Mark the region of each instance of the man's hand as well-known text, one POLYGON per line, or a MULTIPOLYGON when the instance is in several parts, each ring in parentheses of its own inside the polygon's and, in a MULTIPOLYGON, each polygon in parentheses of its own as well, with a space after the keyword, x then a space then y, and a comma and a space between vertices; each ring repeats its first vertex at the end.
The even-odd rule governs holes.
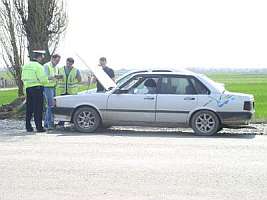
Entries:
POLYGON ((76 78, 79 83, 82 81, 81 75, 77 73, 76 78))
POLYGON ((56 80, 63 79, 63 75, 55 75, 54 77, 56 80))

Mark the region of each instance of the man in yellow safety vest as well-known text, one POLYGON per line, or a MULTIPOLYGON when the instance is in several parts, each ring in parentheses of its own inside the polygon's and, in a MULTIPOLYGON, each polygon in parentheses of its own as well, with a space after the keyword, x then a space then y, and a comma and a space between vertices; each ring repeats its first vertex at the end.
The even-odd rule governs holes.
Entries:
POLYGON ((43 128, 42 124, 43 104, 43 87, 48 81, 47 75, 46 77, 42 64, 41 66, 42 59, 43 61, 45 51, 33 51, 33 57, 31 61, 23 66, 22 69, 22 73, 21 78, 24 84, 24 88, 26 89, 26 128, 27 132, 32 132, 33 128, 31 124, 32 115, 34 114, 34 119, 37 131, 38 132, 43 132, 47 131, 43 128))
MULTIPOLYGON (((71 58, 67 58, 66 62, 66 66, 63 67, 59 69, 59 76, 63 76, 59 80, 57 84, 57 93, 61 95, 74 95, 78 93, 78 83, 81 82, 81 76, 80 72, 77 68, 73 67, 74 61, 74 59, 70 57, 71 58)), ((61 121, 57 124, 60 126, 64 126, 64 123, 65 122, 61 121)))
POLYGON ((73 95, 78 93, 78 83, 81 82, 81 75, 79 70, 73 66, 74 62, 74 59, 72 58, 67 58, 66 62, 66 66, 63 67, 59 69, 59 76, 62 76, 62 78, 58 80, 57 87, 58 93, 61 95, 73 95))
POLYGON ((48 84, 47 82, 44 86, 44 95, 46 102, 46 110, 45 114, 44 127, 48 129, 52 129, 54 126, 54 119, 52 111, 53 105, 53 99, 55 96, 55 89, 57 82, 58 74, 58 70, 56 67, 57 65, 60 61, 61 56, 57 54, 55 54, 51 56, 51 61, 45 64, 44 65, 44 70, 48 78, 48 84))

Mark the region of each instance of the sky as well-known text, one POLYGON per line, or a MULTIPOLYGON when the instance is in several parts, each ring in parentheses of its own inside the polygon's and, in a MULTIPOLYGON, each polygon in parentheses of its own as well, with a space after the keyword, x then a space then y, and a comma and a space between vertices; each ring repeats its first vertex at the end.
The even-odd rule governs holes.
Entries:
POLYGON ((267 67, 267 0, 261 0, 66 0, 69 19, 69 25, 64 39, 57 52, 62 55, 62 65, 67 57, 74 57, 76 66, 80 68, 87 68, 76 55, 81 56, 86 62, 88 66, 94 66, 98 64, 99 57, 105 56, 108 61, 108 65, 114 69, 129 68, 129 69, 151 67, 165 68, 212 67, 234 67, 238 68, 245 67, 267 67))

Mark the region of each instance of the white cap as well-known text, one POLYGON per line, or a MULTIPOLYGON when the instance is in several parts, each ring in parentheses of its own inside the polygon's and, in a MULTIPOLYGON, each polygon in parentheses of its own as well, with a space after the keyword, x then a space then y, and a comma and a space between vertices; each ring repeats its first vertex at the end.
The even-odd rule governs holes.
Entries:
POLYGON ((45 54, 46 52, 47 51, 41 50, 33 50, 33 53, 45 54))

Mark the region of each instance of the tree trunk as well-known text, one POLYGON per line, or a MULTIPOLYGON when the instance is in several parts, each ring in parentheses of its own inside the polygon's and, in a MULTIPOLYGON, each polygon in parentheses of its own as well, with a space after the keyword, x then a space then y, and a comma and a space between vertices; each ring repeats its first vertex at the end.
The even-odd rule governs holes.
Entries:
POLYGON ((18 76, 17 87, 18 85, 18 97, 24 96, 23 81, 21 79, 21 74, 19 78, 18 76))
POLYGON ((18 0, 14 0, 16 8, 19 15, 22 23, 23 29, 27 38, 28 45, 27 47, 30 59, 34 58, 33 57, 33 50, 45 50, 46 52, 44 63, 49 61, 53 53, 57 47, 61 35, 65 32, 67 25, 67 16, 64 5, 63 0, 24 0, 28 3, 22 3, 25 1, 18 0))
POLYGON ((28 18, 26 28, 28 43, 28 50, 30 58, 32 59, 33 51, 34 50, 45 50, 46 52, 45 58, 43 61, 44 63, 49 61, 50 59, 49 46, 48 48, 49 40, 49 36, 47 28, 47 19, 49 18, 48 14, 50 0, 28 0, 28 18))

